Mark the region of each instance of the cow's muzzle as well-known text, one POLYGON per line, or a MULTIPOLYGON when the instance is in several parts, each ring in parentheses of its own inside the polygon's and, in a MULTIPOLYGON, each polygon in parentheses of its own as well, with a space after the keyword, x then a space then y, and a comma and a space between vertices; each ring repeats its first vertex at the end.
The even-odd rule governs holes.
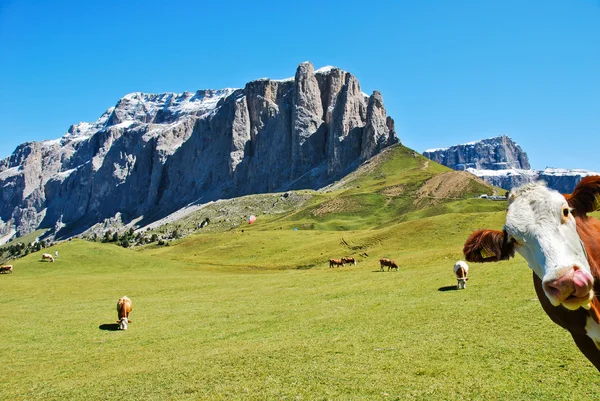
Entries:
POLYGON ((543 288, 546 295, 550 301, 554 306, 562 305, 568 309, 575 310, 581 307, 588 309, 591 307, 591 301, 594 295, 593 287, 594 279, 590 273, 581 269, 577 266, 573 266, 562 270, 552 278, 543 280, 543 288))

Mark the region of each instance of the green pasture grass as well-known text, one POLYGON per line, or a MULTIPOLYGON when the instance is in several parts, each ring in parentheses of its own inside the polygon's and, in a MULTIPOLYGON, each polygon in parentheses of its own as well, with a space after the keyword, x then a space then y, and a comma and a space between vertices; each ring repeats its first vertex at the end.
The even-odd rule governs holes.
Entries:
POLYGON ((19 243, 23 243, 23 244, 27 245, 36 241, 38 237, 42 236, 50 229, 39 229, 20 237, 13 239, 12 241, 0 246, 0 249, 19 243))
POLYGON ((36 253, 15 261, 14 273, 0 276, 0 359, 4 375, 0 383, 0 400, 113 400, 476 400, 562 400, 595 399, 600 381, 597 371, 579 352, 567 332, 549 321, 536 299, 529 270, 521 257, 504 263, 472 265, 467 290, 457 291, 452 269, 468 233, 479 227, 501 228, 504 220, 504 212, 470 213, 465 211, 405 221, 370 229, 343 232, 333 231, 278 229, 275 222, 217 234, 199 234, 164 247, 149 246, 141 250, 129 250, 109 244, 74 241, 48 248, 48 252, 60 251, 56 263, 40 262, 36 253), (127 331, 114 331, 117 299, 126 294, 133 300, 132 322, 127 331), (329 269, 327 259, 348 254, 359 257, 358 265, 329 269), (379 272, 378 257, 394 257, 400 266, 400 272, 379 272))

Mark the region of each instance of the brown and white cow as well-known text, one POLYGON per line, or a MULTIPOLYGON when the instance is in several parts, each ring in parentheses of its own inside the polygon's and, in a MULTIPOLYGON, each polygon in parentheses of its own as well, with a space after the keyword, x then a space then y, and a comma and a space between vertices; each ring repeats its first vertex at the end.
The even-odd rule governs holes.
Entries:
POLYGON ((396 269, 394 270, 398 271, 398 266, 394 260, 392 259, 386 258, 382 258, 378 261, 380 261, 380 271, 384 271, 384 266, 386 266, 388 267, 388 271, 390 271, 390 269, 396 269))
POLYGON ((329 261, 330 265, 330 269, 331 268, 335 266, 340 266, 344 267, 345 264, 343 259, 330 259, 329 261))
POLYGON ((116 321, 119 323, 119 330, 128 330, 128 323, 131 323, 131 320, 129 320, 129 315, 132 310, 132 302, 127 296, 123 296, 118 300, 117 307, 118 316, 119 320, 116 321))
POLYGON ((42 256, 42 261, 49 260, 50 262, 54 262, 54 257, 50 254, 44 253, 42 256))
POLYGON ((460 260, 455 263, 454 268, 454 272, 456 276, 457 280, 457 289, 466 289, 466 282, 469 278, 467 277, 469 268, 466 262, 460 260))
POLYGON ((356 265, 356 261, 355 258, 351 257, 343 257, 342 260, 345 263, 356 265))
POLYGON ((586 214, 598 209, 600 190, 600 176, 588 176, 581 181, 571 195, 562 195, 539 183, 525 185, 512 192, 509 198, 509 205, 503 230, 478 230, 469 237, 463 249, 466 259, 475 262, 490 262, 510 259, 516 250, 525 258, 533 272, 533 281, 537 295, 544 310, 555 323, 568 330, 581 352, 600 370, 600 302, 596 296, 600 291, 600 221, 586 214))
POLYGON ((0 266, 0 274, 12 273, 13 271, 13 265, 4 265, 0 266))

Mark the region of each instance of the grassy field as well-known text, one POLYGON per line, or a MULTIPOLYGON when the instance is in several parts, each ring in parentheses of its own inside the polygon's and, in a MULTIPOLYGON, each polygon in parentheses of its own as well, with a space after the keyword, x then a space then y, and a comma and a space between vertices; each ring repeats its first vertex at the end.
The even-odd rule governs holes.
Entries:
POLYGON ((494 189, 422 158, 401 145, 386 152, 348 177, 291 205, 275 206, 283 212, 262 214, 254 225, 230 226, 244 221, 244 214, 279 201, 279 194, 221 203, 157 231, 195 226, 210 211, 214 231, 192 235, 164 246, 150 245, 133 249, 79 240, 61 243, 44 251, 61 254, 55 263, 40 262, 41 251, 13 261, 14 273, 0 275, 0 362, 4 373, 0 385, 0 400, 237 400, 573 400, 597 398, 600 375, 575 346, 567 332, 552 323, 543 312, 534 293, 530 271, 520 256, 509 262, 471 266, 468 290, 458 291, 452 269, 471 230, 483 227, 502 228, 506 203, 473 198, 479 193, 491 193, 494 189), (116 331, 116 301, 125 294, 134 302, 128 331, 116 331), (354 255, 359 265, 329 269, 328 258, 354 255), (379 272, 378 258, 393 257, 400 266, 399 272, 379 272))
POLYGON ((133 400, 224 399, 370 399, 486 399, 490 400, 573 399, 595 398, 600 380, 596 370, 578 351, 567 333, 551 322, 542 311, 533 291, 530 272, 521 258, 501 264, 473 265, 466 291, 456 291, 452 268, 467 233, 475 227, 502 225, 503 213, 439 215, 371 230, 349 232, 276 230, 258 225, 242 232, 195 236, 168 247, 151 247, 140 251, 128 250, 113 245, 74 241, 59 245, 60 258, 54 263, 40 262, 34 253, 16 262, 14 274, 0 276, 0 358, 5 373, 0 384, 0 399, 129 399, 133 400), (127 294, 134 302, 129 331, 115 331, 116 299, 127 294), (329 269, 325 259, 352 253, 342 240, 364 253, 357 266, 329 269), (377 257, 385 255, 393 257, 400 263, 400 272, 378 272, 377 257))

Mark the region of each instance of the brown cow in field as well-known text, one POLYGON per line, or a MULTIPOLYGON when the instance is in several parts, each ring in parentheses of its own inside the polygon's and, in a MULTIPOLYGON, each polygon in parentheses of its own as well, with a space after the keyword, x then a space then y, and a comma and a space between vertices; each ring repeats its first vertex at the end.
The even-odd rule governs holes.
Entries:
POLYGON ((356 265, 356 261, 355 258, 351 257, 343 257, 342 260, 345 263, 356 265))
POLYGON ((390 269, 396 269, 394 270, 398 271, 398 266, 394 260, 392 259, 386 258, 382 258, 378 261, 380 261, 380 271, 384 271, 384 266, 388 266, 388 271, 390 271, 390 269))
POLYGON ((540 183, 528 184, 510 192, 504 230, 493 230, 483 229, 473 232, 466 242, 463 251, 468 262, 492 262, 509 259, 517 251, 524 257, 532 270, 535 290, 542 307, 552 321, 569 331, 574 341, 583 354, 600 370, 600 302, 596 296, 600 291, 600 221, 586 214, 598 209, 600 196, 600 176, 588 176, 583 178, 570 195, 562 195, 540 183))
POLYGON ((0 266, 0 274, 12 273, 13 271, 13 265, 2 265, 4 266, 0 266))
POLYGON ((54 257, 50 254, 45 253, 43 254, 42 255, 42 261, 49 260, 47 261, 54 262, 54 257))
POLYGON ((128 323, 131 323, 131 320, 129 320, 129 315, 132 310, 132 301, 126 296, 122 296, 118 301, 117 306, 118 316, 119 320, 118 321, 120 330, 127 330, 128 326, 128 323))
POLYGON ((345 264, 344 263, 343 259, 330 259, 329 261, 330 265, 330 269, 331 268, 335 266, 340 266, 344 267, 345 264))

